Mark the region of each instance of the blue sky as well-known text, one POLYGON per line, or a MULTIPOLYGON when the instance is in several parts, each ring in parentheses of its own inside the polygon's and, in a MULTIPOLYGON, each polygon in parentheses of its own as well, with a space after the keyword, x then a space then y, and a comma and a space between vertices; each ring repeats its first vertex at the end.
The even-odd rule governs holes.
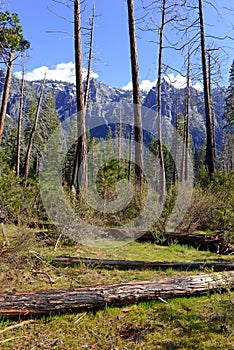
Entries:
MULTIPOLYGON (((44 76, 45 66, 48 66, 48 77, 69 80, 74 76, 74 62, 72 10, 52 0, 6 0, 3 10, 7 9, 11 12, 18 13, 25 37, 31 43, 30 56, 26 64, 26 70, 29 79, 38 78, 44 76)), ((96 20, 94 51, 95 59, 93 65, 94 76, 105 83, 117 87, 128 86, 131 79, 129 45, 127 19, 127 6, 125 0, 96 0, 96 12, 99 16, 96 20)), ((140 78, 143 88, 147 89, 154 84, 157 74, 156 66, 157 62, 158 47, 156 43, 148 42, 157 39, 156 35, 152 36, 138 31, 138 47, 140 74, 140 78)), ((209 6, 205 5, 204 13, 207 24, 206 32, 218 36, 228 35, 234 37, 232 23, 233 14, 221 7, 234 8, 231 0, 213 1, 219 10, 220 15, 209 6)), ((225 84, 227 84, 230 67, 234 57, 233 42, 228 39, 218 43, 221 47, 222 64, 222 70, 225 84), (225 48, 226 53, 222 52, 225 48)), ((180 70, 183 59, 180 53, 164 50, 164 62, 180 70)), ((87 5, 82 15, 84 26, 90 16, 93 0, 86 0, 87 5)), ((135 9, 137 18, 142 17, 141 0, 135 0, 135 9)), ((172 79, 177 75, 177 82, 184 80, 175 72, 168 70, 167 72, 172 79)), ((15 65, 15 72, 20 71, 20 65, 15 65)), ((167 34, 175 38, 175 33, 171 32, 167 34)), ((84 68, 86 63, 84 59, 84 68)))

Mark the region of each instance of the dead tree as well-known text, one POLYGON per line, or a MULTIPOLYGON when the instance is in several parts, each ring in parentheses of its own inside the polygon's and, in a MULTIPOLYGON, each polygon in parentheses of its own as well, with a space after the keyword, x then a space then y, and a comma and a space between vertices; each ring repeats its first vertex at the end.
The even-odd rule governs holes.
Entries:
POLYGON ((87 152, 86 129, 85 106, 84 101, 83 78, 82 53, 81 26, 81 11, 80 0, 74 0, 74 36, 75 58, 76 89, 77 120, 77 138, 78 136, 74 161, 71 184, 71 188, 74 188, 76 183, 77 185, 76 191, 79 195, 81 187, 86 191, 88 186, 87 167, 87 152), (78 178, 78 171, 80 176, 78 178))
POLYGON ((28 145, 26 153, 24 168, 23 172, 24 180, 24 186, 28 185, 27 184, 27 181, 31 156, 34 138, 35 136, 38 124, 43 97, 44 93, 46 78, 46 73, 45 71, 44 79, 41 86, 41 89, 37 105, 36 113, 33 126, 30 133, 28 145))
POLYGON ((158 69, 157 92, 157 107, 158 129, 158 152, 160 165, 160 169, 159 173, 160 179, 159 178, 160 188, 159 187, 160 194, 160 201, 163 202, 166 195, 166 184, 165 169, 163 152, 162 139, 162 127, 161 104, 161 96, 162 74, 162 66, 163 44, 163 38, 165 25, 166 7, 166 0, 163 0, 162 6, 161 19, 161 25, 159 31, 159 42, 158 65, 158 69))
POLYGON ((215 170, 215 156, 214 133, 212 119, 211 99, 210 98, 209 84, 207 64, 206 50, 205 31, 203 11, 203 0, 198 0, 199 4, 199 13, 200 29, 201 51, 202 68, 203 78, 204 97, 205 105, 206 127, 207 140, 206 141, 206 157, 205 162, 208 168, 209 174, 211 177, 215 170))
POLYGON ((127 0, 128 12, 128 21, 129 31, 130 45, 131 67, 132 76, 133 94, 134 121, 135 152, 135 183, 136 193, 141 192, 142 188, 143 180, 143 145, 142 124, 141 105, 140 90, 139 75, 138 58, 136 40, 135 20, 134 13, 134 5, 133 0, 127 0))
POLYGON ((20 175, 20 162, 21 144, 21 131, 22 125, 23 111, 24 93, 24 73, 25 75, 24 69, 24 65, 22 69, 21 89, 20 101, 19 112, 17 127, 17 149, 16 168, 16 176, 19 177, 20 175))
POLYGON ((90 80, 92 64, 93 54, 93 49, 94 31, 95 12, 95 6, 93 6, 93 8, 91 20, 91 30, 90 34, 89 51, 88 66, 87 71, 87 75, 85 88, 84 105, 84 114, 86 114, 87 105, 88 101, 89 90, 90 86, 90 80))
POLYGON ((181 174, 181 178, 182 182, 183 180, 187 181, 188 179, 188 162, 189 142, 189 123, 190 103, 190 98, 191 100, 190 91, 190 44, 188 43, 187 73, 186 92, 186 107, 184 119, 184 124, 183 145, 182 157, 181 174))

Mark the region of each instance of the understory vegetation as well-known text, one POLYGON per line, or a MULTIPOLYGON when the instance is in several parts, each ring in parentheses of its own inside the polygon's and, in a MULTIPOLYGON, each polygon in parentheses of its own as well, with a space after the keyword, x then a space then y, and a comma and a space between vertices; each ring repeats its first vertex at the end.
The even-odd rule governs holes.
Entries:
MULTIPOLYGON (((208 293, 204 296, 151 301, 120 307, 110 307, 94 312, 74 312, 22 319, 0 318, 0 346, 4 349, 94 349, 190 349, 232 349, 234 344, 233 324, 234 318, 234 292, 230 290, 223 294, 221 290, 212 295, 208 293)), ((10 292, 58 288, 131 281, 160 279, 166 277, 184 276, 204 272, 212 273, 212 270, 205 268, 193 271, 183 271, 170 268, 166 270, 138 269, 106 269, 88 264, 78 264, 71 266, 64 266, 52 264, 52 259, 57 255, 67 255, 81 257, 158 261, 233 261, 232 255, 220 255, 206 251, 202 251, 175 243, 167 247, 154 244, 133 242, 115 249, 92 248, 75 243, 64 237, 54 250, 60 232, 35 229, 30 229, 23 225, 16 226, 12 225, 4 225, 11 245, 3 250, 0 256, 1 261, 0 278, 1 292, 10 292)))

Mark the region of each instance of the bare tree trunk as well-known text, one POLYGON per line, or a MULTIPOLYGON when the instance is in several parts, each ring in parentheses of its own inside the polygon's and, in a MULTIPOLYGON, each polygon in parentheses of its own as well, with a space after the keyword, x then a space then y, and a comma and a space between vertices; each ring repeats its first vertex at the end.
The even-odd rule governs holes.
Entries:
POLYGON ((212 118, 211 103, 209 89, 208 76, 207 69, 206 54, 205 31, 204 26, 203 7, 202 0, 198 0, 199 2, 199 15, 200 25, 201 47, 201 51, 202 67, 203 75, 204 97, 205 103, 206 125, 207 140, 206 151, 206 157, 205 162, 208 167, 209 174, 210 176, 214 173, 215 169, 215 152, 213 142, 214 138, 213 133, 214 133, 212 125, 212 118))
POLYGON ((130 181, 131 175, 131 167, 132 157, 131 159, 132 151, 132 126, 130 126, 129 137, 129 152, 128 167, 128 181, 130 181))
POLYGON ((143 144, 142 125, 141 106, 140 91, 139 76, 138 59, 136 41, 136 35, 134 13, 134 5, 133 0, 127 0, 128 10, 128 17, 129 33, 130 43, 131 65, 132 77, 133 91, 134 125, 135 147, 135 184, 136 192, 141 192, 142 188, 143 180, 143 144))
POLYGON ((91 31, 90 35, 89 52, 88 65, 87 74, 86 85, 85 89, 84 104, 84 110, 85 108, 84 114, 86 114, 87 105, 89 92, 90 84, 91 69, 92 65, 93 52, 93 48, 94 30, 95 10, 95 6, 93 6, 93 9, 91 21, 91 31))
POLYGON ((179 130, 178 126, 179 122, 178 117, 179 117, 178 106, 178 93, 176 93, 176 113, 175 130, 175 134, 173 142, 174 159, 173 166, 173 184, 177 183, 176 182, 176 171, 178 171, 178 169, 176 167, 177 162, 178 144, 178 134, 179 130))
POLYGON ((7 107, 9 96, 11 82, 13 66, 14 58, 14 53, 15 52, 11 51, 8 63, 7 72, 6 74, 4 87, 3 96, 0 114, 0 144, 1 144, 3 133, 4 126, 6 115, 7 107))
POLYGON ((87 151, 86 132, 85 109, 84 102, 83 79, 82 54, 81 29, 81 15, 80 0, 74 0, 74 35, 75 57, 76 84, 77 115, 77 128, 78 138, 75 156, 72 177, 71 188, 74 188, 77 182, 77 189, 76 191, 79 195, 81 187, 86 191, 88 186, 87 167, 87 151), (77 176, 79 171, 79 177, 77 176))
POLYGON ((2 293, 0 295, 0 315, 10 317, 43 314, 49 314, 52 312, 69 312, 73 310, 77 312, 84 310, 95 310, 109 306, 120 306, 133 303, 140 301, 148 301, 160 298, 166 298, 196 295, 206 295, 208 292, 233 289, 234 283, 234 271, 220 273, 202 274, 149 281, 138 281, 105 285, 100 285, 80 287, 73 287, 65 289, 55 289, 38 291, 2 293))
POLYGON ((162 62, 163 40, 163 35, 165 23, 166 5, 166 0, 163 0, 162 12, 161 23, 159 43, 159 48, 158 67, 158 71, 157 92, 157 106, 158 128, 158 151, 160 164, 160 168, 159 173, 160 179, 159 183, 160 183, 159 189, 160 193, 160 201, 163 202, 166 194, 166 184, 165 169, 163 152, 162 141, 162 131, 161 100, 161 96, 162 74, 162 62))
POLYGON ((24 69, 24 65, 22 71, 21 90, 20 102, 19 113, 18 121, 17 136, 17 149, 16 168, 16 176, 19 177, 20 175, 20 160, 21 142, 21 132, 23 113, 23 109, 24 91, 24 73, 25 75, 24 69))
POLYGON ((122 138, 122 107, 120 110, 119 122, 118 133, 117 137, 118 135, 118 177, 116 178, 120 179, 121 167, 120 163, 121 165, 122 149, 122 140, 121 142, 122 138))
POLYGON ((35 135, 37 129, 38 121, 40 113, 41 106, 44 92, 46 77, 46 73, 45 71, 44 79, 41 86, 41 89, 37 106, 37 108, 34 123, 34 124, 31 131, 28 144, 25 160, 23 175, 24 177, 24 186, 28 185, 27 184, 27 181, 29 169, 29 167, 31 156, 32 148, 35 135))
POLYGON ((211 112, 212 127, 213 133, 212 146, 214 150, 214 156, 216 159, 216 155, 215 138, 215 125, 214 114, 214 110, 212 96, 212 87, 211 70, 211 54, 208 50, 208 72, 209 92, 210 96, 211 112))
POLYGON ((188 57, 187 74, 186 95, 186 108, 184 120, 184 125, 183 146, 182 162, 181 171, 181 179, 183 182, 183 180, 187 181, 188 179, 188 161, 189 141, 189 122, 190 102, 190 48, 188 45, 188 57))

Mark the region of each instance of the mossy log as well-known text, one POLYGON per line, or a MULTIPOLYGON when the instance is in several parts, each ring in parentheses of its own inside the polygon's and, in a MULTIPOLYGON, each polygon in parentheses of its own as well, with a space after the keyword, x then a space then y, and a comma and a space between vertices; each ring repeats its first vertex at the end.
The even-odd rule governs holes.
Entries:
POLYGON ((79 312, 85 310, 95 310, 109 306, 120 306, 137 302, 154 300, 160 298, 166 298, 206 294, 206 293, 215 291, 228 290, 234 287, 234 271, 230 272, 192 275, 184 277, 180 277, 149 281, 138 281, 114 284, 77 287, 73 287, 66 289, 61 289, 41 290, 25 292, 3 293, 0 294, 0 316, 10 317, 34 315, 73 311, 79 312))

